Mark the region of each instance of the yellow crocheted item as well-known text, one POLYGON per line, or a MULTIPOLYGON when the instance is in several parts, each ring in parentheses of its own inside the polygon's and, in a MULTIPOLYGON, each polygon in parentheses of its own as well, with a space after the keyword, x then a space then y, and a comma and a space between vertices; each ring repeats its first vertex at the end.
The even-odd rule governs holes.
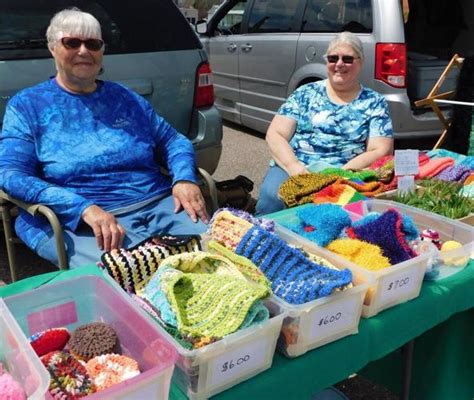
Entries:
POLYGON ((211 238, 230 250, 234 251, 249 229, 253 228, 253 224, 245 220, 234 215, 228 211, 220 211, 215 217, 210 230, 211 238))
POLYGON ((331 251, 338 254, 344 258, 362 267, 372 271, 380 270, 390 266, 391 265, 387 257, 382 254, 382 250, 378 246, 356 239, 343 238, 341 239, 337 239, 331 242, 326 248, 331 251))
POLYGON ((280 185, 278 194, 281 200, 289 207, 313 202, 313 194, 336 181, 339 177, 331 175, 325 176, 318 173, 311 173, 309 174, 303 174, 290 177, 280 185))

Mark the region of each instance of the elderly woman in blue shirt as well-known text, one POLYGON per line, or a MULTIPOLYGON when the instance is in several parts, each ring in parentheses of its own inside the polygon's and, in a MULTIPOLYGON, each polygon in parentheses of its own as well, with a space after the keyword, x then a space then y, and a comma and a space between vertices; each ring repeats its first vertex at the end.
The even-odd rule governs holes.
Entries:
MULTIPOLYGON (((63 225, 70 266, 75 267, 97 261, 102 252, 123 246, 130 246, 154 234, 162 233, 181 234, 195 234, 203 232, 208 218, 196 176, 195 155, 191 142, 155 113, 150 104, 139 95, 118 84, 97 79, 102 63, 104 46, 99 22, 92 15, 74 8, 61 11, 54 16, 47 31, 48 46, 56 62, 57 74, 54 78, 20 92, 9 101, 4 118, 3 129, 0 139, 0 187, 17 199, 32 203, 41 203, 53 209, 63 225), (156 160, 157 155, 169 171, 171 178, 162 174, 156 160)), ((54 240, 51 229, 45 219, 22 212, 16 222, 17 235, 31 248, 43 257, 57 264, 54 240)))
POLYGON ((266 137, 273 159, 269 170, 264 178, 256 208, 258 216, 284 209, 284 204, 278 197, 278 190, 281 183, 291 176, 310 172, 308 167, 316 164, 349 169, 361 169, 368 166, 378 158, 393 152, 393 132, 387 104, 384 97, 372 90, 361 85, 358 80, 363 65, 364 55, 361 41, 351 32, 342 32, 330 42, 326 55, 328 79, 304 85, 298 88, 281 107, 269 126, 266 137))

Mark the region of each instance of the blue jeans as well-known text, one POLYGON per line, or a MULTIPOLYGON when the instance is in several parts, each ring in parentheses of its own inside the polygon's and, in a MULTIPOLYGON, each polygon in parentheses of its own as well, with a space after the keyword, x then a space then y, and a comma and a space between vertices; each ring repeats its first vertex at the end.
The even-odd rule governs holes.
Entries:
POLYGON ((256 205, 256 215, 260 216, 282 210, 287 207, 285 205, 278 197, 278 192, 280 185, 290 176, 285 171, 276 165, 269 168, 261 186, 259 198, 256 205))
MULTIPOLYGON (((124 228, 126 232, 122 247, 127 248, 131 247, 153 235, 168 233, 177 235, 182 234, 201 234, 207 229, 206 225, 200 221, 195 224, 184 210, 175 215, 174 210, 173 196, 168 196, 148 204, 138 209, 121 214, 116 211, 116 219, 124 228)), ((64 230, 64 235, 66 250, 70 268, 75 268, 100 261, 103 251, 98 248, 96 239, 90 226, 82 222, 76 231, 64 230)), ((35 251, 42 257, 58 265, 54 235, 40 241, 35 251)))

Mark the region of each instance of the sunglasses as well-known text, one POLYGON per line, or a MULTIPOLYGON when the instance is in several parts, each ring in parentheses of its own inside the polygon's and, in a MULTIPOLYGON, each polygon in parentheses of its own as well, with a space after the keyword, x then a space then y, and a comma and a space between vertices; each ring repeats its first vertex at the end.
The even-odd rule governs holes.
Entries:
POLYGON ((70 37, 62 37, 61 42, 66 49, 72 50, 72 49, 76 50, 80 48, 83 43, 87 50, 94 51, 98 51, 102 49, 105 43, 100 39, 94 39, 92 38, 83 40, 78 38, 70 37))
POLYGON ((341 56, 337 55, 327 55, 326 58, 328 63, 337 63, 339 59, 342 59, 342 62, 345 64, 351 64, 353 63, 355 59, 359 59, 361 57, 357 57, 349 55, 345 55, 341 56))

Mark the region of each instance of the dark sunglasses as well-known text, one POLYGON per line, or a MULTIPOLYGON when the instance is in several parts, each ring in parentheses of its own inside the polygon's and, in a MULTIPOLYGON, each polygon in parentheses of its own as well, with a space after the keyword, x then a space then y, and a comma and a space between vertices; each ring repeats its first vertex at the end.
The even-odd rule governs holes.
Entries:
POLYGON ((342 59, 342 62, 345 64, 352 64, 354 61, 356 59, 361 58, 349 55, 345 55, 341 56, 337 55, 327 55, 326 58, 328 63, 337 63, 339 59, 342 59))
POLYGON ((61 42, 66 49, 73 49, 75 50, 80 48, 83 43, 87 50, 94 51, 98 51, 102 49, 104 45, 103 41, 99 39, 94 39, 92 38, 83 40, 78 38, 70 37, 62 37, 61 42))

